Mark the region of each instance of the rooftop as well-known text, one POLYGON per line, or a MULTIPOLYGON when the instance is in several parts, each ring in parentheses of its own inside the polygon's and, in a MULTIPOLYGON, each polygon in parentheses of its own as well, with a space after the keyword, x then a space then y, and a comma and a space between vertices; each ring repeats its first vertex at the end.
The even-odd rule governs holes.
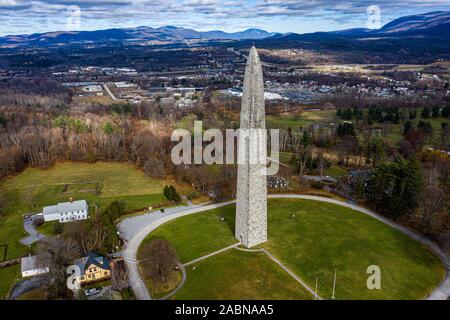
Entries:
POLYGON ((94 252, 90 252, 89 256, 78 259, 73 262, 79 267, 82 272, 85 272, 87 268, 93 264, 105 270, 110 270, 110 264, 108 258, 101 256, 94 252))
POLYGON ((88 205, 86 201, 87 200, 81 200, 77 201, 60 203, 56 205, 44 207, 43 210, 43 214, 46 215, 58 213, 63 213, 67 212, 80 211, 86 210, 88 209, 88 205))
POLYGON ((26 256, 28 257, 23 257, 21 260, 21 272, 24 272, 34 270, 37 268, 37 256, 26 256))

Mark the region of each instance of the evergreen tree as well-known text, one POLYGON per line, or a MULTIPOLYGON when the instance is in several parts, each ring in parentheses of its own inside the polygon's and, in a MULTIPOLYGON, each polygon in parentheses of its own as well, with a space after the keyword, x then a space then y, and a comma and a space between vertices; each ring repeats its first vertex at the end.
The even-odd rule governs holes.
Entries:
POLYGON ((438 106, 434 106, 436 107, 433 107, 432 112, 432 116, 433 118, 437 118, 440 117, 440 108, 438 106))
POLYGON ((442 117, 449 118, 450 118, 450 105, 445 107, 444 107, 442 111, 442 117))
POLYGON ((397 158, 393 163, 380 164, 375 169, 371 178, 368 183, 366 194, 369 201, 373 203, 377 209, 394 218, 397 218, 404 214, 413 213, 418 206, 420 197, 424 184, 424 179, 420 162, 413 158, 409 160, 405 160, 401 158, 397 158))
POLYGON ((414 126, 412 122, 413 121, 409 121, 409 120, 404 123, 403 134, 405 136, 414 129, 414 126))
POLYGON ((425 107, 424 107, 422 111, 421 116, 423 119, 427 119, 430 118, 431 113, 429 108, 427 106, 425 107))
POLYGON ((337 128, 337 134, 339 137, 352 136, 352 137, 356 136, 356 130, 354 124, 350 122, 343 122, 345 123, 340 123, 337 128))

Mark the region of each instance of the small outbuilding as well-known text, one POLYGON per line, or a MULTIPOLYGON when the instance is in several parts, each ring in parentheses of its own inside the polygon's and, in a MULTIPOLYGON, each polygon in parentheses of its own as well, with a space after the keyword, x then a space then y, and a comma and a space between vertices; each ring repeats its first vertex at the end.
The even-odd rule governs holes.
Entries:
POLYGON ((44 274, 49 272, 49 268, 40 266, 39 265, 37 261, 37 256, 33 256, 29 255, 31 256, 23 257, 21 260, 21 271, 22 277, 30 277, 39 275, 44 274))

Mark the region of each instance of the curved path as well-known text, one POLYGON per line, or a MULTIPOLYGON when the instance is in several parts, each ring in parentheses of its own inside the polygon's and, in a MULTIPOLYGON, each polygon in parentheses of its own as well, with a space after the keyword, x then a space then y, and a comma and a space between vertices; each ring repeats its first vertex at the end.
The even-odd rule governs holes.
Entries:
MULTIPOLYGON (((125 246, 124 255, 128 270, 129 270, 130 283, 137 300, 150 300, 151 297, 141 276, 138 269, 136 257, 140 245, 146 236, 163 224, 181 217, 214 209, 230 205, 235 203, 235 201, 229 201, 223 203, 201 206, 170 214, 156 218, 148 224, 143 227, 125 246)), ((370 216, 384 223, 416 240, 432 249, 439 257, 446 269, 446 274, 445 278, 440 284, 427 298, 431 300, 444 300, 450 297, 450 259, 435 243, 411 230, 399 225, 391 220, 372 211, 360 206, 329 198, 316 196, 288 194, 280 194, 276 195, 268 195, 268 198, 277 199, 283 198, 286 199, 295 199, 312 200, 322 202, 330 203, 350 208, 370 216)))
POLYGON ((35 277, 27 278, 20 281, 15 285, 11 291, 9 299, 12 300, 16 300, 22 295, 30 291, 41 288, 45 282, 45 281, 42 277, 36 276, 35 277))
POLYGON ((178 285, 173 291, 158 300, 166 300, 170 298, 178 292, 183 286, 186 281, 187 276, 186 275, 186 271, 183 265, 182 264, 178 264, 178 268, 179 266, 181 273, 182 271, 182 279, 181 281, 178 285))
POLYGON ((172 220, 178 219, 178 218, 196 213, 207 211, 233 204, 235 201, 224 202, 224 203, 200 206, 197 206, 193 208, 186 207, 187 210, 171 212, 164 214, 159 213, 151 214, 153 218, 146 220, 146 223, 126 244, 123 252, 127 269, 129 273, 130 284, 137 300, 150 300, 151 297, 143 280, 138 269, 137 254, 140 245, 147 235, 162 225, 172 220))
POLYGON ((40 241, 46 237, 45 235, 38 232, 35 227, 34 222, 35 217, 33 216, 29 216, 31 217, 24 218, 23 226, 25 231, 30 235, 20 240, 20 243, 26 246, 30 245, 36 242, 40 241))

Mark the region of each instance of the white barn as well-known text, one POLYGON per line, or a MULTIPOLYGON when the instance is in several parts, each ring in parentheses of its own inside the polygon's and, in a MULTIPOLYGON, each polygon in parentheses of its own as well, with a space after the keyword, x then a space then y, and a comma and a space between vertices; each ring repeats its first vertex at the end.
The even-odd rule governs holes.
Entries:
POLYGON ((86 200, 81 200, 77 201, 74 201, 62 203, 56 204, 58 205, 44 207, 43 212, 44 221, 58 221, 61 223, 71 222, 73 221, 84 220, 88 218, 88 205, 86 200))
POLYGON ((29 255, 31 256, 23 257, 21 260, 21 269, 22 277, 30 277, 47 273, 49 272, 49 268, 47 267, 39 267, 37 261, 37 256, 33 256, 29 255))

